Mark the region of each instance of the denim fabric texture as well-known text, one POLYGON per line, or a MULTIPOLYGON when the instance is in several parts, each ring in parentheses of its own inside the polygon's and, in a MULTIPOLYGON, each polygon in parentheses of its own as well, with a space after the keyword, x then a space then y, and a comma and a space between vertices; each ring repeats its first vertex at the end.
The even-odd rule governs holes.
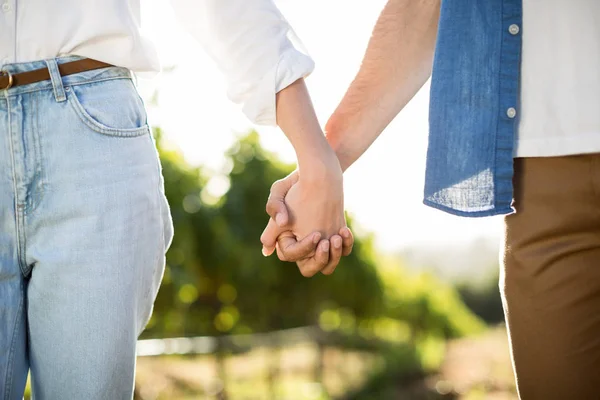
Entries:
POLYGON ((173 235, 170 211, 165 197, 161 166, 143 105, 127 69, 112 67, 60 77, 57 65, 78 57, 64 57, 43 61, 6 65, 3 70, 15 73, 49 67, 52 80, 0 90, 0 400, 21 400, 29 369, 34 399, 131 399, 133 394, 136 350, 136 341, 150 317, 164 269, 166 252, 173 235))
POLYGON ((518 120, 518 106, 522 25, 522 0, 443 0, 431 82, 429 121, 430 126, 424 198, 424 204, 457 215, 475 217, 512 213, 513 142, 518 120))

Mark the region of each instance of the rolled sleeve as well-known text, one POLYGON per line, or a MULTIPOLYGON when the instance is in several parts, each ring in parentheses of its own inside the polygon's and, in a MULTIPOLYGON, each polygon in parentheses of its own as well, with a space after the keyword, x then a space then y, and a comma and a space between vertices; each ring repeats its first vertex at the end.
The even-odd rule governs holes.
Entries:
POLYGON ((308 76, 314 70, 314 62, 302 49, 289 24, 271 0, 172 0, 178 18, 215 61, 226 78, 228 97, 234 102, 241 105, 244 113, 253 123, 261 125, 276 125, 276 93, 301 78, 308 76))

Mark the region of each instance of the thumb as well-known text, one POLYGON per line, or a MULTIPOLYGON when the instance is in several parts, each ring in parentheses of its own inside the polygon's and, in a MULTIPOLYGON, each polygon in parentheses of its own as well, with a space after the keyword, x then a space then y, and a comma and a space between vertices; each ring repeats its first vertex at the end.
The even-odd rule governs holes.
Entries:
POLYGON ((288 224, 289 220, 289 215, 284 199, 285 194, 281 196, 272 194, 269 198, 267 204, 266 210, 269 215, 275 222, 278 227, 284 227, 288 224))
POLYGON ((276 182, 272 185, 266 207, 266 211, 269 216, 274 219, 278 226, 282 227, 288 224, 289 220, 289 213, 284 201, 285 197, 291 188, 298 180, 298 173, 294 173, 289 176, 276 182))

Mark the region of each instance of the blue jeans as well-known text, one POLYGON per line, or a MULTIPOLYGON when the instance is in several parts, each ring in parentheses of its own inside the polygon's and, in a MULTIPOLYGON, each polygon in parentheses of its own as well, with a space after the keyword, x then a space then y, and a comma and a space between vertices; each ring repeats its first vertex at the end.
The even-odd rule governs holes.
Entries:
POLYGON ((14 73, 48 67, 52 80, 0 90, 0 400, 22 399, 28 369, 31 373, 34 399, 130 399, 133 395, 136 341, 150 317, 165 266, 165 254, 173 235, 171 216, 165 196, 161 167, 144 108, 128 70, 114 67, 60 77, 57 65, 78 57, 63 57, 56 59, 8 65, 3 69, 14 73))

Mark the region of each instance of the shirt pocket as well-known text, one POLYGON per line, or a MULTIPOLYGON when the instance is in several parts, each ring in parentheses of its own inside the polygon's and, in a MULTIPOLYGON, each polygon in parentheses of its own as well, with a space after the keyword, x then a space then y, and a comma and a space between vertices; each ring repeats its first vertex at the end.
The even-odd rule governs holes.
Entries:
POLYGON ((145 107, 131 79, 125 78, 107 80, 69 86, 65 88, 68 101, 81 121, 92 130, 98 133, 111 136, 130 137, 140 136, 149 133, 149 129, 145 107))

